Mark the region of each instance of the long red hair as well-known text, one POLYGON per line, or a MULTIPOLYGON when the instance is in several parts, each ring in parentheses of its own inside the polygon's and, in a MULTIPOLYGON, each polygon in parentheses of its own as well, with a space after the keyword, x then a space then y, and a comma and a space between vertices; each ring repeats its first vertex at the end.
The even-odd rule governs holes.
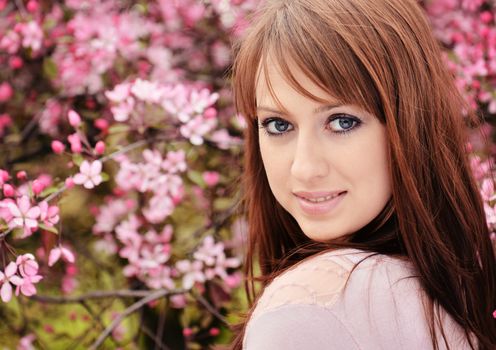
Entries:
MULTIPOLYGON (((466 140, 464 121, 463 111, 467 108, 441 58, 440 50, 422 11, 414 0, 274 0, 268 2, 255 16, 247 33, 235 47, 233 82, 237 110, 246 118, 244 165, 244 191, 249 223, 249 238, 245 265, 247 278, 246 287, 250 302, 258 296, 254 281, 261 281, 263 286, 284 269, 309 256, 327 249, 349 247, 402 257, 411 261, 418 273, 419 280, 431 302, 427 310, 433 345, 437 350, 436 331, 440 331, 445 339, 439 316, 439 307, 443 307, 463 329, 473 348, 492 349, 496 348, 496 323, 491 314, 495 308, 496 286, 495 255, 489 236, 482 203, 477 186, 472 176, 464 147, 466 140), (392 181, 392 199, 375 220, 354 234, 348 242, 313 243, 303 233, 294 218, 279 205, 270 190, 259 150, 255 90, 258 76, 266 67, 269 54, 276 59, 289 82, 302 94, 315 99, 292 75, 289 64, 294 62, 314 83, 344 103, 356 105, 375 115, 386 127, 389 144, 390 174, 392 181), (255 277, 254 266, 258 259, 261 275, 255 277)), ((232 348, 240 350, 244 330, 242 326, 232 348)))

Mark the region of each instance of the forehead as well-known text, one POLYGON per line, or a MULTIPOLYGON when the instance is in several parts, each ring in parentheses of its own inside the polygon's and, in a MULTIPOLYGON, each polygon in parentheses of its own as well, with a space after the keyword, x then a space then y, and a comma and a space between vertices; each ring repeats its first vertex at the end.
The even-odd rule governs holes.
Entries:
POLYGON ((314 80, 293 62, 289 62, 281 64, 269 56, 266 61, 262 61, 259 65, 255 87, 256 89, 256 102, 257 106, 275 106, 283 108, 282 101, 291 101, 295 98, 297 99, 303 96, 319 103, 336 103, 337 99, 331 95, 331 93, 325 90, 314 82, 314 80))

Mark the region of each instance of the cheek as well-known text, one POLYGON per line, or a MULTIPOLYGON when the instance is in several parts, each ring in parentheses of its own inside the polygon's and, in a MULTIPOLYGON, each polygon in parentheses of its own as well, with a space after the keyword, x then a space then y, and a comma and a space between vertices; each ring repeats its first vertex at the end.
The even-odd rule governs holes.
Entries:
POLYGON ((289 152, 278 149, 277 145, 275 145, 267 140, 265 135, 260 135, 260 139, 259 144, 261 156, 269 184, 274 195, 278 196, 278 189, 282 188, 286 182, 285 179, 290 175, 290 158, 288 160, 289 152))
POLYGON ((390 198, 391 192, 391 181, 389 171, 389 158, 387 148, 386 138, 384 134, 384 137, 376 138, 372 142, 368 142, 364 152, 361 152, 362 156, 358 157, 359 161, 354 163, 355 182, 361 187, 360 196, 369 198, 374 201, 372 205, 382 206, 390 198))

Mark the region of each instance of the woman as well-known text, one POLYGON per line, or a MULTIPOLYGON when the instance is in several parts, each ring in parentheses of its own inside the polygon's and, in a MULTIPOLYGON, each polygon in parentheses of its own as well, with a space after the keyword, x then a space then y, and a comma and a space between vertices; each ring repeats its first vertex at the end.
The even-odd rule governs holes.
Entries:
POLYGON ((257 299, 232 347, 238 349, 496 349, 496 321, 492 317, 496 295, 495 255, 489 238, 482 204, 467 161, 462 111, 466 107, 440 57, 440 51, 422 11, 414 0, 270 0, 255 16, 247 33, 236 49, 233 80, 237 110, 246 117, 245 189, 249 221, 249 241, 246 268, 249 300, 257 299), (255 276, 254 261, 257 257, 262 275, 255 276), (257 294, 253 284, 261 280, 263 289, 257 294))

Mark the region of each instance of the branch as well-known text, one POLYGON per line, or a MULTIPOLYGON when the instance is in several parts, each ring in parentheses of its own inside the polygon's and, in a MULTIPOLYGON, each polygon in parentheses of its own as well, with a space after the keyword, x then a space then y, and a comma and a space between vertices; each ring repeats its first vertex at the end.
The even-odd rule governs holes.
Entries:
POLYGON ((119 298, 148 297, 157 293, 165 293, 164 296, 167 295, 183 294, 189 291, 182 289, 167 290, 161 289, 159 290, 150 291, 144 290, 127 290, 105 291, 97 291, 77 296, 54 296, 34 295, 29 298, 33 300, 44 303, 62 304, 77 303, 81 303, 88 300, 93 299, 119 298))
MULTIPOLYGON (((150 302, 172 294, 170 290, 159 290, 151 293, 137 302, 133 304, 129 307, 114 320, 100 335, 96 341, 92 345, 88 350, 96 350, 105 340, 111 333, 126 317, 135 312, 145 305, 150 302)), ((181 293, 187 292, 186 290, 182 290, 181 293)), ((174 293, 178 293, 178 290, 175 290, 174 293)))
POLYGON ((206 309, 218 319, 226 325, 230 325, 226 318, 217 311, 204 297, 199 294, 193 294, 192 292, 193 297, 197 299, 206 309))

